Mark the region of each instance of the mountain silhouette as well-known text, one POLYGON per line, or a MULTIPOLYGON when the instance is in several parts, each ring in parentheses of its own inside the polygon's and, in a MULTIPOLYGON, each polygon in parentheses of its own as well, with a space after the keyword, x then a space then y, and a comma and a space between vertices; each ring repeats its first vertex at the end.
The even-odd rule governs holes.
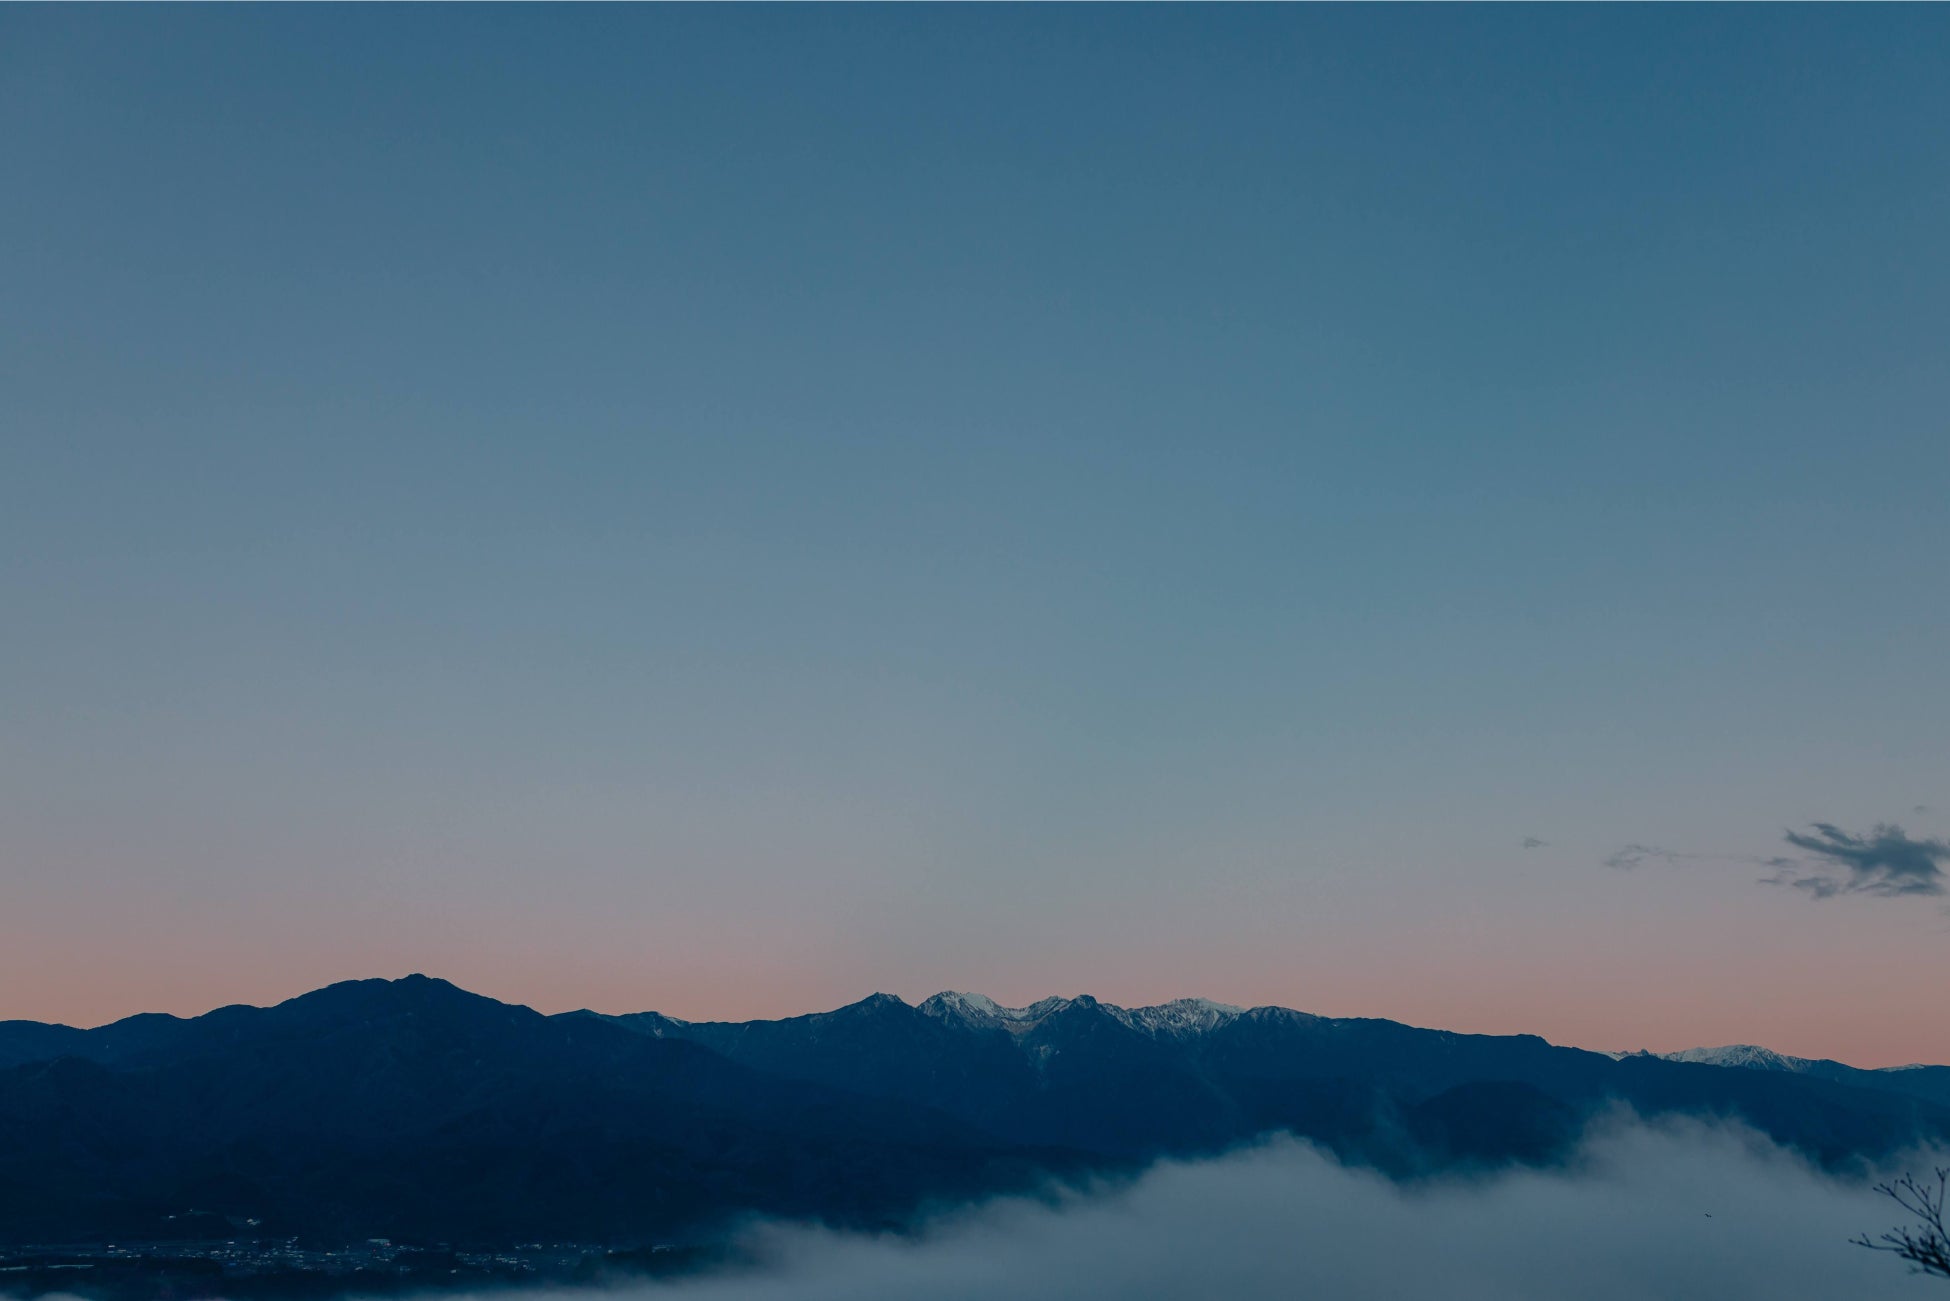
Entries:
POLYGON ((893 1226, 925 1208, 1091 1173, 1127 1171, 1156 1156, 1209 1154, 1273 1131, 1288 1131, 1395 1174, 1559 1159, 1591 1116, 1621 1103, 1647 1115, 1692 1114, 1739 1120, 1830 1165, 1950 1136, 1950 1116, 1928 1072, 1813 1072, 1584 1052, 1528 1036, 1473 1035, 1192 1000, 1130 1010, 1082 996, 1009 1009, 974 994, 940 994, 916 1007, 883 993, 830 1012, 770 1021, 690 1022, 652 1012, 611 1016, 585 1011, 547 1016, 415 976, 339 983, 268 1008, 229 1006, 195 1018, 143 1015, 93 1029, 0 1022, 0 1241, 59 1242, 159 1239, 180 1234, 185 1223, 256 1224, 259 1234, 492 1245, 542 1240, 626 1245, 699 1238, 744 1215, 786 1216, 854 1226, 893 1226))

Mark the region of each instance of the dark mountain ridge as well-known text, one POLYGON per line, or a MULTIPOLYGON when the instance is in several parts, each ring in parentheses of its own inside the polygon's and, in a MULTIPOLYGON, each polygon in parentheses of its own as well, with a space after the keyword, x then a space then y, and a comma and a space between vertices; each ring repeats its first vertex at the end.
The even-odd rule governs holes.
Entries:
POLYGON ((1928 1077, 1902 1072, 1798 1072, 1586 1052, 1527 1036, 1481 1036, 1192 1000, 1132 1010, 1078 996, 1009 1010, 977 996, 942 994, 915 1007, 884 993, 830 1012, 770 1021, 697 1024, 654 1013, 541 1015, 420 976, 337 984, 268 1008, 232 1006, 195 1018, 142 1015, 95 1029, 0 1022, 0 1242, 166 1238, 186 1222, 251 1226, 252 1233, 490 1244, 543 1240, 630 1244, 698 1238, 745 1214, 803 1217, 850 1225, 895 1225, 920 1208, 1093 1172, 1129 1170, 1156 1156, 1208 1153, 1281 1129, 1397 1174, 1558 1157, 1593 1114, 1620 1103, 1645 1113, 1734 1117, 1833 1166, 1950 1136, 1950 1107, 1905 1086, 1928 1077))
POLYGON ((85 1031, 80 1052, 0 1070, 0 1238, 20 1242, 166 1235, 171 1217, 194 1209, 261 1224, 262 1231, 352 1240, 375 1236, 482 1243, 537 1239, 624 1241, 679 1235, 737 1212, 823 1217, 851 1223, 883 1223, 930 1197, 963 1197, 1026 1183, 1040 1171, 1074 1165, 1064 1154, 1017 1150, 938 1112, 763 1074, 690 1042, 657 1040, 592 1018, 554 1018, 463 992, 441 981, 413 978, 340 984, 270 1008, 233 1008, 175 1023, 159 1037, 85 1031))
POLYGON ((922 1103, 1014 1141, 1079 1147, 1098 1154, 1137 1157, 1213 1150, 1271 1130, 1289 1130, 1348 1157, 1404 1173, 1466 1155, 1483 1160, 1542 1159, 1571 1139, 1585 1120, 1608 1104, 1623 1103, 1645 1114, 1689 1113, 1739 1119, 1827 1164, 1880 1154, 1945 1131, 1950 1113, 1923 1072, 1855 1072, 1847 1079, 1771 1073, 1637 1055, 1623 1057, 1552 1045, 1539 1037, 1478 1035, 1417 1028, 1386 1020, 1322 1017, 1278 1007, 1241 1009, 1195 1000, 1129 1010, 1083 996, 1008 1010, 976 995, 942 994, 913 1007, 883 993, 829 1013, 745 1023, 692 1023, 653 1013, 611 1018, 646 1034, 695 1042, 763 1070, 866 1094, 922 1103), (1494 1112, 1492 1085, 1505 1090, 1511 1142, 1503 1147, 1489 1141, 1483 1118, 1446 1094, 1456 1090, 1494 1112), (1556 1116, 1555 1142, 1544 1142, 1543 1116, 1556 1116), (1547 1100, 1524 1111, 1507 1100, 1518 1096, 1547 1100), (1473 1135, 1467 1142, 1446 1130, 1459 1125, 1473 1135))

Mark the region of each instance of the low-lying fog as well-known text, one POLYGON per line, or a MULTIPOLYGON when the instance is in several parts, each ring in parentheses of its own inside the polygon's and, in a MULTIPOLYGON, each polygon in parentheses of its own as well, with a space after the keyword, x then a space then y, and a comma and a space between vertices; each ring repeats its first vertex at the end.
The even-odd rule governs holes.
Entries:
MULTIPOLYGON (((746 1237, 764 1265, 730 1274, 627 1285, 609 1292, 493 1292, 492 1301, 804 1301, 1393 1301, 1695 1301, 1950 1301, 1950 1283, 1915 1276, 1896 1258, 1851 1245, 1848 1238, 1893 1227, 1902 1215, 1863 1178, 1836 1179, 1743 1129, 1690 1122, 1650 1124, 1621 1120, 1597 1127, 1568 1168, 1398 1186, 1370 1172, 1347 1169, 1303 1143, 1281 1138, 1220 1159, 1162 1164, 1133 1182, 1044 1200, 1004 1200, 943 1215, 914 1237, 851 1235, 791 1225, 756 1225, 746 1237)), ((1941 1158, 1920 1154, 1892 1168, 1925 1171, 1941 1158)))
POLYGON ((1950 1296, 1950 1284, 1909 1275, 1901 1262, 1846 1241, 1864 1230, 1889 1228, 1900 1215, 1864 1183, 1832 1179, 1747 1131, 1692 1123, 1651 1125, 1620 1122, 1596 1130, 1571 1169, 1398 1187, 1368 1172, 1345 1169, 1302 1143, 1280 1139, 1223 1159, 1162 1165, 1130 1186, 1046 1204, 1006 1201, 944 1217, 918 1240, 896 1240, 769 1226, 754 1235, 772 1265, 761 1272, 687 1282, 655 1290, 683 1301, 1225 1301, 1443 1298, 1455 1301, 1737 1301, 1853 1301, 1950 1296))

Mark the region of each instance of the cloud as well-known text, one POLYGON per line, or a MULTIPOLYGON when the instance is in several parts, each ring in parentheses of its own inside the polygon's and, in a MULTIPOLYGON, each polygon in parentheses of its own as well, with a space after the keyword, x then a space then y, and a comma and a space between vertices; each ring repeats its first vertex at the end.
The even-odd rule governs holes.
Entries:
POLYGON ((854 1236, 796 1227, 760 1227, 748 1241, 764 1263, 753 1271, 623 1290, 641 1301, 936 1301, 1287 1301, 1291 1298, 1441 1298, 1445 1301, 1810 1301, 1894 1301, 1917 1294, 1916 1282, 1892 1261, 1849 1244, 1852 1235, 1901 1217, 1862 1183, 1836 1180, 1746 1131, 1691 1123, 1648 1125, 1619 1119, 1592 1136, 1569 1168, 1402 1186, 1369 1172, 1349 1169, 1301 1142, 1282 1138, 1218 1160, 1164 1164, 1125 1186, 1035 1200, 1009 1200, 949 1215, 914 1237, 854 1236))
POLYGON ((1811 833, 1788 831, 1784 837, 1789 844, 1813 856, 1813 861, 1781 860, 1774 881, 1807 891, 1814 898, 1826 898, 1845 893, 1862 893, 1886 896, 1945 894, 1944 864, 1950 863, 1950 840, 1910 838, 1896 823, 1877 824, 1866 836, 1852 835, 1829 823, 1814 823, 1811 833))
POLYGON ((1684 854, 1658 846, 1634 843, 1621 848, 1602 861, 1606 867, 1622 870, 1634 869, 1649 860, 1657 860, 1672 864, 1683 858, 1693 858, 1697 855, 1684 854))
POLYGON ((1896 823, 1878 823, 1867 835, 1857 836, 1827 822, 1816 822, 1807 832, 1785 831, 1784 838, 1800 855, 1747 855, 1683 852, 1651 844, 1632 843, 1604 858, 1605 867, 1628 871, 1655 860, 1672 866, 1682 861, 1754 864, 1770 870, 1763 883, 1791 886, 1818 900, 1853 893, 1889 896, 1946 894, 1946 867, 1950 867, 1950 840, 1911 837, 1896 823))

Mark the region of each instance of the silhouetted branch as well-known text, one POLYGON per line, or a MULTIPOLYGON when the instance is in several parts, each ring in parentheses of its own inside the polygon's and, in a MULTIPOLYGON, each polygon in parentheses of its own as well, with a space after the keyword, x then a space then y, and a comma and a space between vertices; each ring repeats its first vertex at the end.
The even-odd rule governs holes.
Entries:
POLYGON ((1908 1175, 1892 1183, 1878 1185, 1876 1190, 1894 1200, 1915 1222, 1872 1238, 1866 1233, 1851 1240, 1855 1245, 1894 1254, 1924 1275, 1950 1280, 1950 1232, 1945 1226, 1946 1197, 1950 1192, 1950 1168, 1939 1167, 1935 1171, 1935 1184, 1908 1175))

